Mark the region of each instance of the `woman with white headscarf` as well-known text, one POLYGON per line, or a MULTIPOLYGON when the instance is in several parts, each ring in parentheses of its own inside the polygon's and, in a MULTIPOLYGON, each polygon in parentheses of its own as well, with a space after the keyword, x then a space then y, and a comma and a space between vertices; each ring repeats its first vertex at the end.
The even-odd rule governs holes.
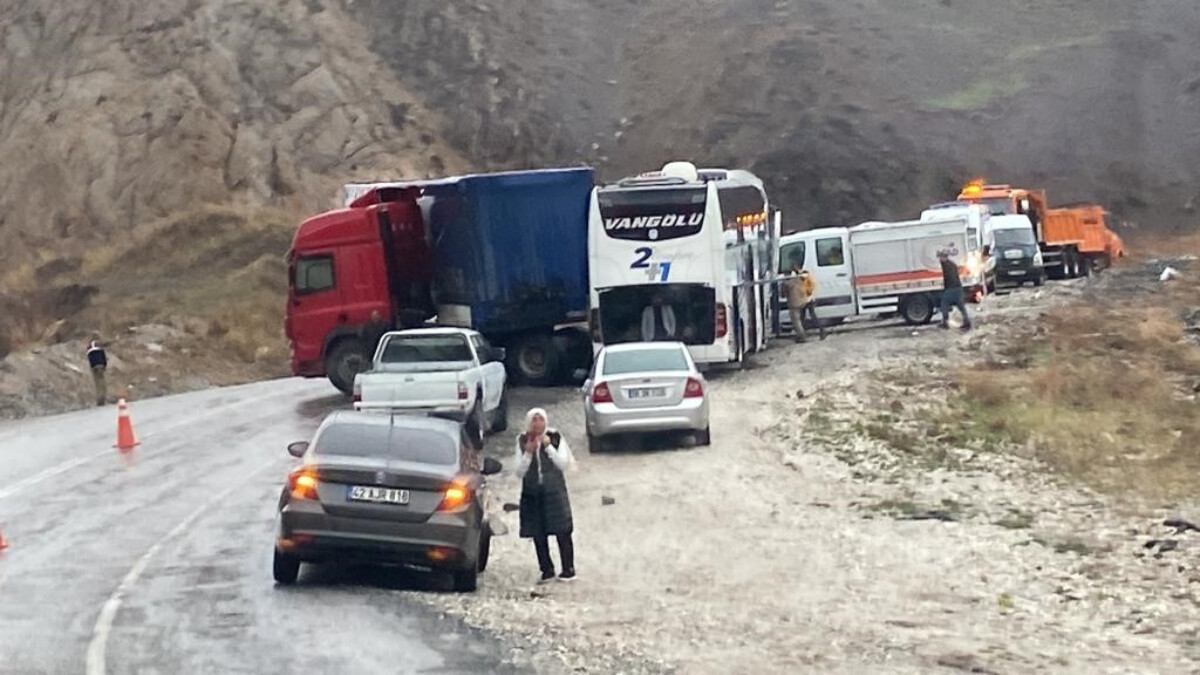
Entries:
POLYGON ((549 535, 555 535, 558 545, 562 569, 561 580, 575 579, 574 556, 572 537, 573 521, 564 472, 574 463, 574 457, 566 441, 559 432, 547 426, 548 417, 545 409, 533 408, 526 415, 525 431, 517 437, 516 457, 517 475, 522 478, 522 490, 520 502, 520 537, 533 539, 541 573, 541 582, 552 580, 556 575, 549 549, 549 535))

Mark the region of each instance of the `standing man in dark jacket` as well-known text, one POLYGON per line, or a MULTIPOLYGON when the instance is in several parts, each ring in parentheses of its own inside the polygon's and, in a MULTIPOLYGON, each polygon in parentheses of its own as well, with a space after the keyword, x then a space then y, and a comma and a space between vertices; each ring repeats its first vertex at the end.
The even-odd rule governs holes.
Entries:
POLYGON ((572 538, 573 518, 564 473, 575 462, 570 449, 560 433, 547 427, 547 414, 542 408, 533 408, 526 415, 526 431, 517 438, 517 475, 522 478, 522 489, 519 507, 520 519, 520 537, 533 539, 541 575, 539 583, 552 580, 556 575, 550 554, 548 539, 551 534, 557 539, 562 569, 561 580, 575 579, 574 554, 572 538))
POLYGON ((949 250, 941 250, 938 254, 943 276, 944 289, 941 300, 941 319, 940 328, 949 329, 949 312, 952 307, 957 307, 963 318, 962 331, 969 331, 971 327, 971 321, 966 308, 965 295, 957 263, 951 260, 949 250))
POLYGON ((92 373, 97 407, 104 406, 107 398, 106 383, 106 370, 108 363, 106 353, 102 345, 98 334, 93 333, 86 352, 90 369, 92 373))

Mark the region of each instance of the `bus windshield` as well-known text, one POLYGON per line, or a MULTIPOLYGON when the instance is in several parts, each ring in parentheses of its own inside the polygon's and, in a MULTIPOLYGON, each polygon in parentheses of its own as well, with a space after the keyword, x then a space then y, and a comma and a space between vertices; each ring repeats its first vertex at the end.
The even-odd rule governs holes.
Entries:
POLYGON ((703 186, 690 187, 650 188, 606 188, 598 192, 598 203, 605 233, 611 238, 640 241, 663 241, 697 234, 703 229, 707 192, 703 186))

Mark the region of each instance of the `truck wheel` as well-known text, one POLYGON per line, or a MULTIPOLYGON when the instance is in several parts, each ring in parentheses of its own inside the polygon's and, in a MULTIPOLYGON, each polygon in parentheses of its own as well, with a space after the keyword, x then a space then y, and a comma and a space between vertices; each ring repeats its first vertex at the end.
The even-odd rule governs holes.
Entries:
POLYGON ((1091 258, 1080 253, 1079 276, 1083 278, 1088 278, 1092 275, 1093 262, 1091 258))
POLYGON ((1067 251, 1065 254, 1065 274, 1067 279, 1074 279, 1079 277, 1079 262, 1078 255, 1073 251, 1067 251))
POLYGON ((352 393, 353 383, 355 376, 367 368, 367 361, 361 341, 355 338, 338 341, 329 352, 326 359, 326 373, 331 383, 338 389, 348 396, 352 393))
POLYGON ((511 353, 509 366, 518 380, 537 386, 547 386, 555 383, 558 377, 561 354, 551 337, 543 334, 532 334, 519 339, 511 353))
POLYGON ((491 428, 492 432, 504 432, 508 427, 508 388, 504 386, 497 408, 494 412, 491 428))
POLYGON ((909 325, 923 325, 928 323, 932 318, 934 309, 932 301, 928 295, 922 294, 918 294, 909 296, 902 301, 899 309, 901 315, 909 325))

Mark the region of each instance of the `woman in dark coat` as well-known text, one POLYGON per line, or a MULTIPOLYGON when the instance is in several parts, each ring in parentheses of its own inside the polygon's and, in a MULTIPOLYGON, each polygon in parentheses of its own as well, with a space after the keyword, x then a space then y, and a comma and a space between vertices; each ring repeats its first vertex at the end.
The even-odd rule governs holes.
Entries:
POLYGON ((522 490, 520 502, 520 537, 533 539, 541 573, 541 583, 555 578, 554 564, 550 556, 548 537, 553 534, 557 539, 562 569, 561 580, 575 579, 574 556, 572 537, 573 521, 564 472, 572 466, 574 458, 569 446, 560 433, 547 427, 547 414, 543 409, 535 408, 527 412, 525 430, 517 439, 517 475, 522 478, 522 490))

